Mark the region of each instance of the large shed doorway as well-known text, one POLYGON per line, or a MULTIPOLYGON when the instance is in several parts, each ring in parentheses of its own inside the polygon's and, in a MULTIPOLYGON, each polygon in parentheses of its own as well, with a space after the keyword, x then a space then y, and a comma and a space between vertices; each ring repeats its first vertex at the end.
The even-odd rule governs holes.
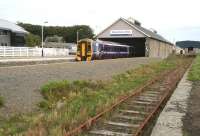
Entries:
POLYGON ((133 54, 132 52, 131 57, 145 57, 145 40, 146 42, 145 38, 99 38, 99 40, 101 40, 115 42, 127 45, 129 45, 133 47, 133 54))

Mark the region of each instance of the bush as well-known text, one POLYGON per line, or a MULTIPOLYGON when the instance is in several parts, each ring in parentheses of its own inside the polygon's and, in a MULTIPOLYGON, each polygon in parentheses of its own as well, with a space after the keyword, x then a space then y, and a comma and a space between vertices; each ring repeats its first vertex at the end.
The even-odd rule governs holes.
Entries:
POLYGON ((31 34, 29 34, 25 36, 26 45, 30 47, 39 46, 41 44, 41 40, 39 36, 31 34))
POLYGON ((72 99, 70 98, 79 93, 83 93, 89 91, 94 91, 99 90, 104 88, 104 83, 100 81, 95 82, 93 81, 89 81, 79 80, 71 82, 66 80, 62 80, 64 81, 53 81, 45 85, 41 88, 41 93, 45 99, 44 101, 40 102, 39 106, 44 109, 50 109, 55 107, 57 102, 61 100, 72 99))

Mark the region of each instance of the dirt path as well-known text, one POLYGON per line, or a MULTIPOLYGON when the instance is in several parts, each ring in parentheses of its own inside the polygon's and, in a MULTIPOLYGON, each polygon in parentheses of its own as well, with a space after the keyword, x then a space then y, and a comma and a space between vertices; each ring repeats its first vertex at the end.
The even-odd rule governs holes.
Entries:
POLYGON ((129 69, 135 68, 142 64, 146 64, 154 61, 158 61, 161 59, 145 58, 129 58, 127 59, 103 60, 99 61, 87 62, 70 62, 54 64, 39 65, 27 66, 23 66, 5 67, 0 68, 0 93, 5 99, 5 106, 0 109, 0 114, 5 115, 3 116, 10 115, 13 113, 21 113, 33 111, 36 107, 36 105, 42 98, 38 90, 42 85, 50 81, 55 80, 62 80, 66 79, 70 80, 87 79, 104 80, 110 79, 114 75, 125 71, 129 69))

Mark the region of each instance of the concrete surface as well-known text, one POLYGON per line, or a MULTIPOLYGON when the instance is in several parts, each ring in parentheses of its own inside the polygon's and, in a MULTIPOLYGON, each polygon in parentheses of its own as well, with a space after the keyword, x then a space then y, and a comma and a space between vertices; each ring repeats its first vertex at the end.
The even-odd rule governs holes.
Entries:
POLYGON ((64 62, 69 61, 74 61, 75 57, 76 56, 71 55, 70 56, 64 57, 9 57, 3 58, 5 57, 0 57, 0 67, 13 66, 29 65, 41 64, 56 63, 64 62))
POLYGON ((73 59, 76 57, 74 56, 70 56, 72 55, 65 57, 0 57, 0 62, 3 62, 1 63, 6 62, 13 62, 20 61, 18 62, 25 61, 39 61, 54 60, 64 60, 73 59))
POLYGON ((182 128, 183 124, 182 119, 185 115, 187 111, 187 100, 189 99, 191 88, 192 90, 192 82, 188 81, 187 78, 188 70, 184 75, 177 87, 172 95, 170 99, 167 103, 165 107, 161 113, 152 132, 151 136, 183 136, 182 128))

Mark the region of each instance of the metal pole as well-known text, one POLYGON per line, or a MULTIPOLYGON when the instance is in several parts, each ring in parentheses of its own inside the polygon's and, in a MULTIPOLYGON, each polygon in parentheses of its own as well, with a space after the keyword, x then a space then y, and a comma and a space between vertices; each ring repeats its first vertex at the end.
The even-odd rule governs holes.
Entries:
POLYGON ((42 57, 44 57, 43 50, 43 24, 42 27, 42 57))
POLYGON ((78 46, 79 35, 79 31, 77 29, 77 44, 78 46))

